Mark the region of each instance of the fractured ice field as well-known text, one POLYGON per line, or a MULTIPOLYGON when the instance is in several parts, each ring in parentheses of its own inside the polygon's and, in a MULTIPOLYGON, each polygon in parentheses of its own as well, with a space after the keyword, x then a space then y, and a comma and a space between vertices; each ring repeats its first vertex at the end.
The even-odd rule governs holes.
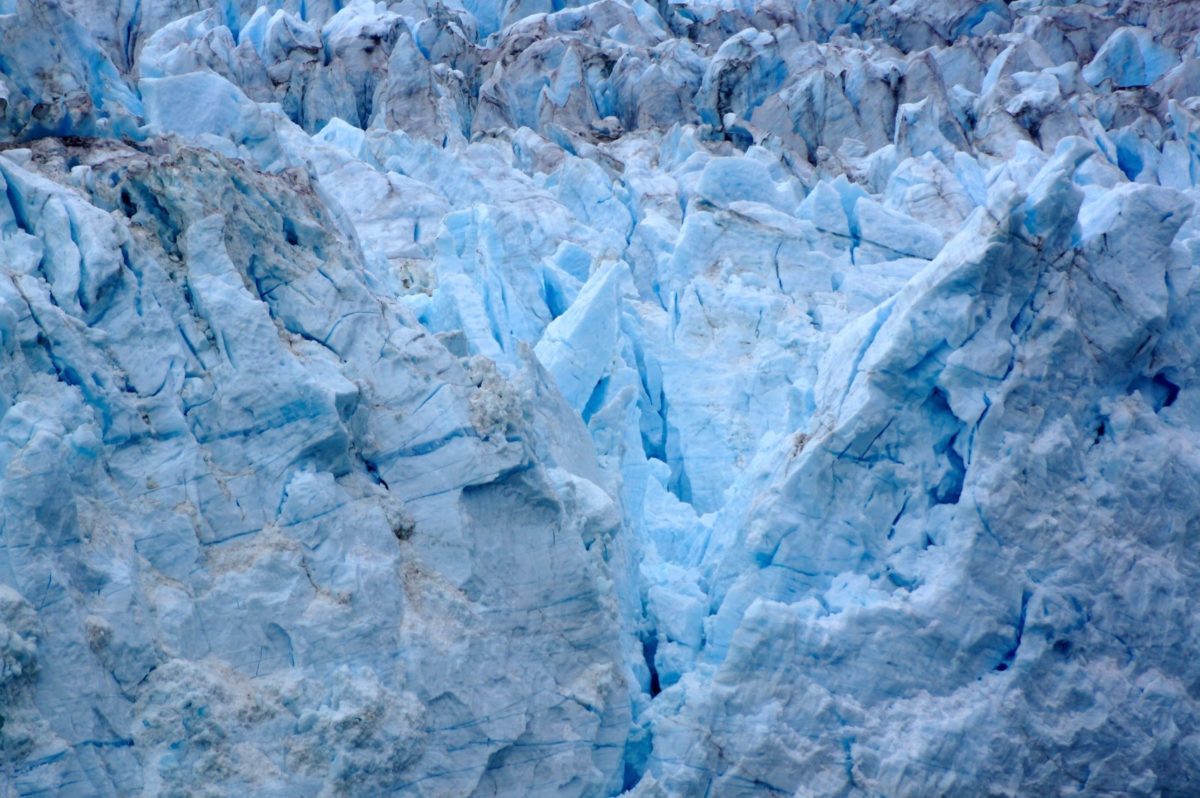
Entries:
POLYGON ((850 798, 1200 795, 1200 2, 1193 0, 597 0, 0 0, 0 798, 626 796, 850 798))

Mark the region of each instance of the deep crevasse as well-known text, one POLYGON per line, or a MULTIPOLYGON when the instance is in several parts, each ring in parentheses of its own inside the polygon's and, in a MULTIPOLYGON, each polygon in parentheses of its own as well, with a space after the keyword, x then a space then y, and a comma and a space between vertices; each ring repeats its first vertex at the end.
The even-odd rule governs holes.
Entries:
POLYGON ((1197 215, 1200 14, 1189 3, 597 3, 253 2, 18 0, 0 4, 1 345, 0 795, 772 795, 1189 795, 1200 788, 1197 526, 1197 215))

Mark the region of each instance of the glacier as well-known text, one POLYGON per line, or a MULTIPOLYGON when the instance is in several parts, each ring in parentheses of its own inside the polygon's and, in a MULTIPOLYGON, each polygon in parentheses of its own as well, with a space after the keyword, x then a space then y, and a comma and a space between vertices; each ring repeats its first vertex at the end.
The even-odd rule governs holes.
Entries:
POLYGON ((0 0, 0 796, 796 796, 1186 796, 1200 794, 1200 5, 1184 0, 853 0, 846 2, 707 0, 0 0))

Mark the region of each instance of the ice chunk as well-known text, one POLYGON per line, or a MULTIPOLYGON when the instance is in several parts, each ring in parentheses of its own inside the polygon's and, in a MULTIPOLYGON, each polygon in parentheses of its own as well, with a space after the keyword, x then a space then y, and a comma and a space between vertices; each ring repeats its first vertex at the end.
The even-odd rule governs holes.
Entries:
POLYGON ((630 278, 627 266, 620 260, 602 265, 585 283, 576 300, 565 313, 550 323, 534 350, 542 364, 553 377, 563 395, 576 410, 582 411, 597 384, 608 368, 617 346, 622 297, 630 278))
POLYGON ((1082 74, 1085 80, 1094 85, 1110 79, 1115 87, 1123 88, 1149 86, 1179 62, 1175 52, 1156 42, 1152 31, 1144 27, 1127 26, 1119 28, 1112 33, 1094 57, 1083 69, 1082 74))

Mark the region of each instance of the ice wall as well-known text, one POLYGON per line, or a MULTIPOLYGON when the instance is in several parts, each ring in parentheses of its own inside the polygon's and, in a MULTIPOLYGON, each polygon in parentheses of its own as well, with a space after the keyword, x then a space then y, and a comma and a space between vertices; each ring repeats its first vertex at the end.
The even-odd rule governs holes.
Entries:
POLYGON ((921 2, 785 3, 233 1, 0 0, 0 795, 667 796, 1190 795, 1200 790, 1200 441, 1197 181, 1200 177, 1200 12, 1190 3, 921 2))

